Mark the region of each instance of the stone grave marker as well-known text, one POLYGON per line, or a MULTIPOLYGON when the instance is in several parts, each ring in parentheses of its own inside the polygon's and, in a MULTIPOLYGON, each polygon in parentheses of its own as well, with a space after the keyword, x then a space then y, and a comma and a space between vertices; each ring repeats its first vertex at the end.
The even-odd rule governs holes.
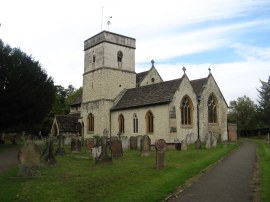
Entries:
POLYGON ((218 136, 217 143, 221 143, 222 141, 222 135, 220 133, 218 136))
POLYGON ((270 144, 270 135, 268 131, 267 136, 267 143, 270 144))
MULTIPOLYGON (((112 158, 109 154, 109 150, 110 148, 108 142, 108 136, 106 135, 105 137, 105 135, 101 137, 101 153, 99 157, 95 159, 96 164, 104 163, 108 163, 112 162, 112 158)), ((106 134, 105 132, 104 134, 106 134)))
POLYGON ((181 144, 179 140, 180 139, 176 139, 174 140, 175 146, 175 150, 176 150, 180 151, 181 149, 181 144))
POLYGON ((151 140, 148 135, 144 135, 141 140, 141 156, 149 156, 151 147, 151 140))
POLYGON ((206 139, 206 143, 205 148, 211 148, 211 144, 212 136, 210 132, 208 134, 207 132, 206 139))
POLYGON ((111 136, 111 141, 118 140, 119 140, 118 136, 111 136))
POLYGON ((94 159, 95 160, 99 159, 100 155, 101 155, 102 147, 103 146, 95 146, 97 147, 93 147, 91 152, 93 160, 94 159))
POLYGON ((141 143, 142 135, 138 135, 137 137, 136 135, 137 141, 137 149, 140 150, 141 150, 141 143))
POLYGON ((122 145, 123 151, 127 151, 129 147, 129 140, 127 136, 121 136, 122 145))
POLYGON ((157 169, 161 169, 165 167, 165 157, 166 143, 164 139, 159 139, 155 142, 156 154, 156 167, 157 169))
POLYGON ((137 138, 135 136, 131 136, 130 139, 130 149, 135 150, 137 149, 137 138))
POLYGON ((187 134, 186 137, 187 146, 188 145, 190 145, 192 141, 191 138, 191 134, 187 134))
POLYGON ((187 138, 184 138, 181 142, 181 151, 186 151, 187 149, 187 138))
POLYGON ((90 154, 92 152, 92 148, 94 148, 95 144, 94 138, 89 138, 85 140, 86 148, 86 149, 90 154))
POLYGON ((49 138, 46 143, 46 147, 43 154, 43 158, 46 164, 49 165, 55 165, 56 163, 56 161, 53 150, 53 143, 52 139, 49 138))
POLYGON ((71 152, 74 153, 80 153, 81 151, 81 141, 77 138, 72 138, 71 143, 71 152))
POLYGON ((40 170, 40 150, 38 146, 35 143, 29 142, 24 145, 21 148, 18 153, 19 169, 18 177, 34 177, 39 176, 41 175, 40 170))
POLYGON ((199 139, 198 138, 195 142, 195 148, 197 149, 201 149, 201 140, 199 139))
MULTIPOLYGON (((55 155, 60 155, 61 156, 65 155, 65 151, 63 147, 63 137, 60 133, 58 136, 57 134, 57 141, 56 139, 58 146, 58 147, 55 152, 55 155)), ((54 139, 53 141, 55 141, 54 139)))
POLYGON ((123 151, 122 144, 121 140, 116 139, 112 141, 111 144, 111 149, 112 157, 115 158, 123 156, 123 151))

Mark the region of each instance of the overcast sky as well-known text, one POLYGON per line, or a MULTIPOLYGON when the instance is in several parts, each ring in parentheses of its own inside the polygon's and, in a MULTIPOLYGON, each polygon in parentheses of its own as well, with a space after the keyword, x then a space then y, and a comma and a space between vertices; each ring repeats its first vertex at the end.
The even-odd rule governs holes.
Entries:
POLYGON ((147 71, 151 66, 150 60, 155 60, 155 66, 164 80, 170 80, 183 76, 182 66, 186 66, 186 72, 190 80, 207 77, 209 67, 227 102, 246 95, 255 101, 258 96, 256 88, 261 88, 260 80, 267 81, 270 74, 270 0, 172 0, 162 1, 94 0, 0 0, 0 38, 13 47, 17 47, 39 61, 49 76, 53 77, 55 84, 67 87, 70 83, 78 89, 82 84, 82 77, 84 65, 84 54, 83 49, 84 41, 102 30, 106 30, 131 37, 136 38, 136 72, 147 71), (107 25, 108 16, 112 16, 110 26, 107 25))

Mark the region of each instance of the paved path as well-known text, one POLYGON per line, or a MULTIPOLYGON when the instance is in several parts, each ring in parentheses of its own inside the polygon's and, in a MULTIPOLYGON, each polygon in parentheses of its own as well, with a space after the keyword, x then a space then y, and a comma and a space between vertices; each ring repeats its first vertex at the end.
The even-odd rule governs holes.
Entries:
POLYGON ((254 167, 256 160, 256 144, 251 142, 243 142, 239 148, 223 161, 219 163, 211 170, 203 176, 196 182, 189 187, 176 197, 170 198, 169 201, 171 202, 175 201, 186 202, 192 201, 193 202, 240 202, 252 201, 252 182, 254 167))
POLYGON ((17 157, 18 152, 18 148, 13 148, 8 150, 7 150, 0 153, 0 174, 11 167, 12 166, 16 164, 18 162, 17 157))

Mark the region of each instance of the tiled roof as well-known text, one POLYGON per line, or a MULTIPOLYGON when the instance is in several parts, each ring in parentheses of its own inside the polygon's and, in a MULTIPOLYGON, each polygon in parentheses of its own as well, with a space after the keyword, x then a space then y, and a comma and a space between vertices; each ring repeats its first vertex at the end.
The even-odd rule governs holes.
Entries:
POLYGON ((201 95, 201 94, 203 90, 204 85, 208 84, 207 83, 208 77, 204 78, 203 78, 195 80, 190 81, 196 95, 201 95))
POLYGON ((145 106, 159 104, 163 104, 167 103, 171 101, 182 80, 183 79, 175 79, 177 80, 173 80, 159 83, 130 89, 128 89, 119 101, 112 109, 113 110, 132 108, 145 106))
POLYGON ((80 94, 79 92, 77 96, 70 105, 72 106, 73 105, 78 105, 82 103, 82 91, 80 91, 80 94))
POLYGON ((57 114, 56 119, 58 126, 60 132, 77 132, 78 130, 76 126, 77 126, 78 121, 78 117, 74 116, 64 115, 58 115, 57 114))
POLYGON ((149 70, 147 71, 146 71, 139 73, 136 74, 136 85, 140 84, 148 73, 149 73, 150 70, 149 70))

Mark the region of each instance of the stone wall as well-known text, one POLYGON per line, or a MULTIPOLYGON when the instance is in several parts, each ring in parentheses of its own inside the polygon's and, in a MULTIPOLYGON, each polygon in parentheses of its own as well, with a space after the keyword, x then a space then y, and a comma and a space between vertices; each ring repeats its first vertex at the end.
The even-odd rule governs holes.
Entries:
POLYGON ((151 84, 155 83, 159 83, 163 81, 159 74, 155 68, 151 68, 150 70, 143 80, 141 81, 140 86, 150 85, 151 84))

